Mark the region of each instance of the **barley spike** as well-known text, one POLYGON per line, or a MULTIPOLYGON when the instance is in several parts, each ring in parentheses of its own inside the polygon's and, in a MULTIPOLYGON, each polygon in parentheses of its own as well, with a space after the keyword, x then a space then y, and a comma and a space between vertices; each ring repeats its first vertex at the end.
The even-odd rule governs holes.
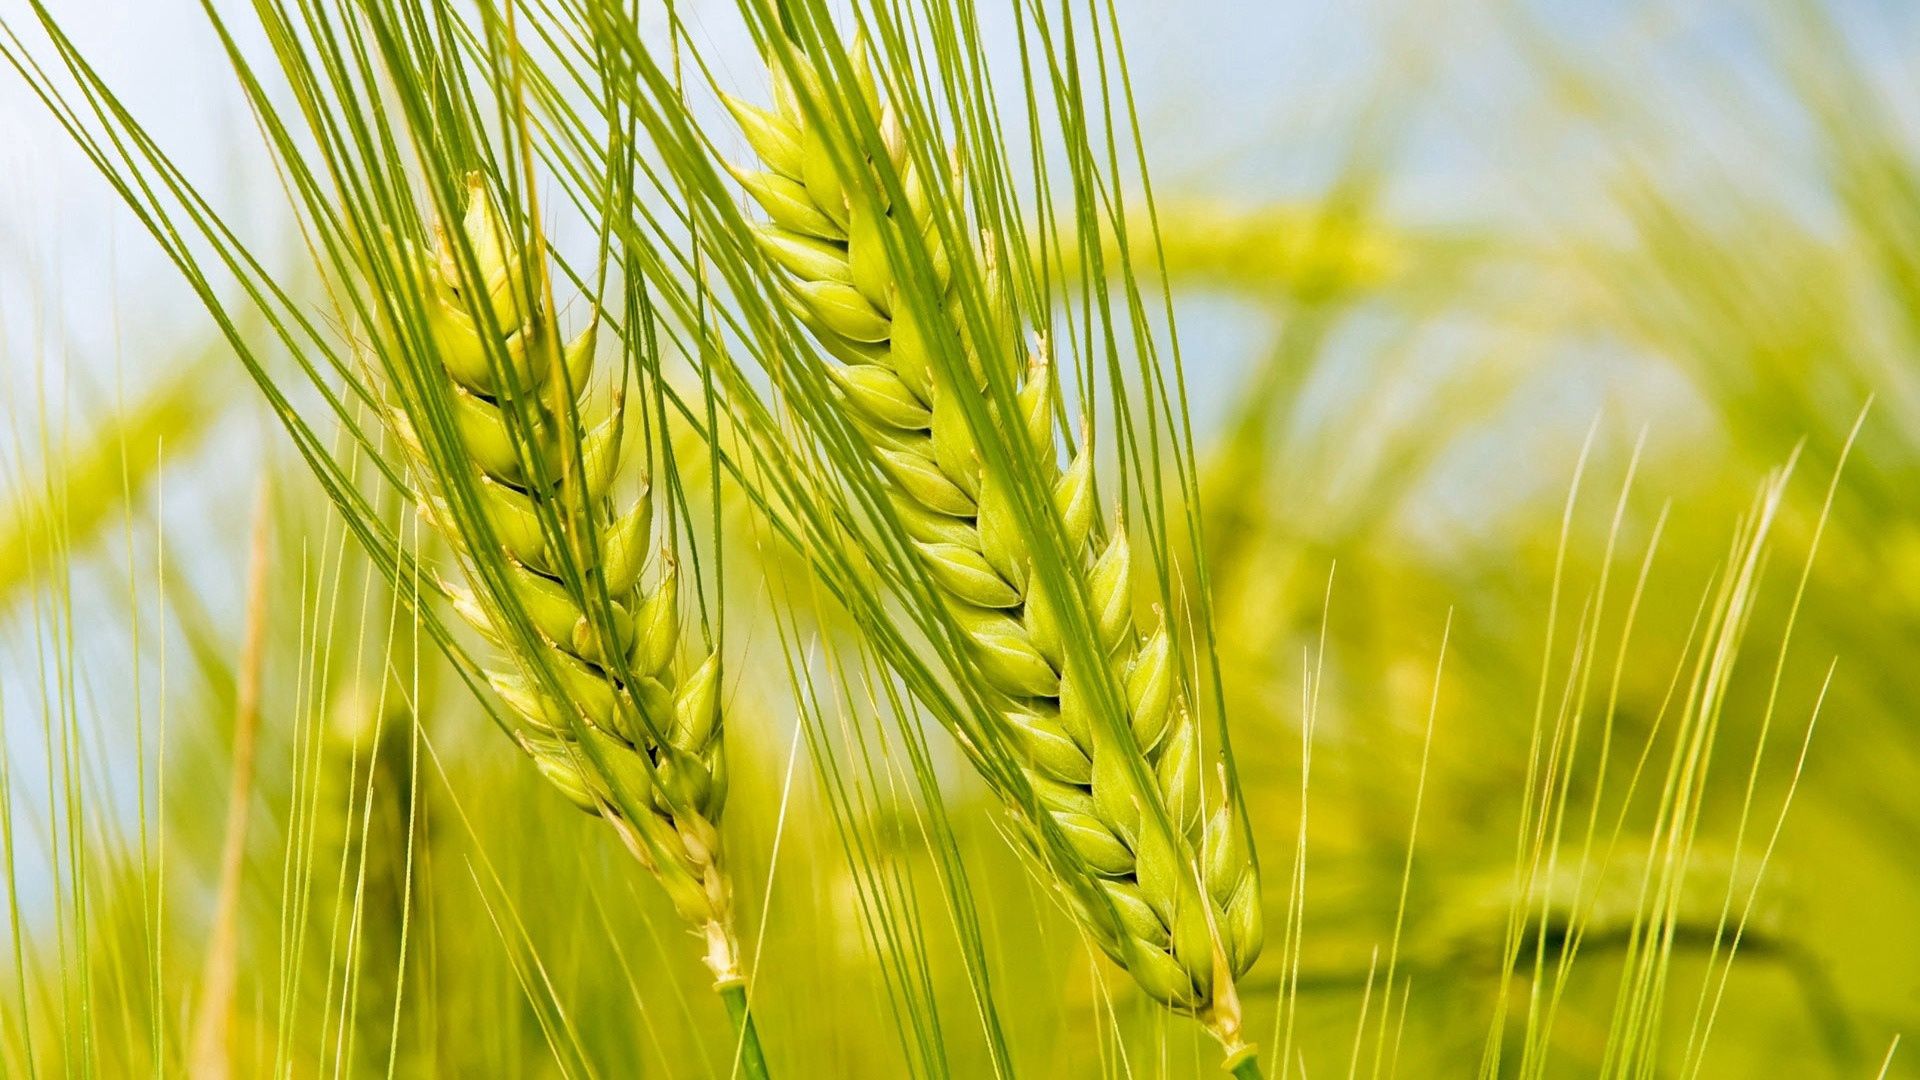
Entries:
POLYGON ((793 87, 776 70, 773 108, 729 101, 761 168, 728 167, 766 216, 757 240, 790 289, 789 305, 828 355, 821 360, 852 426, 868 438, 902 524, 967 641, 979 676, 999 702, 1001 730, 1022 761, 1028 783, 1094 889, 1063 889, 1092 935, 1155 999, 1203 1015, 1233 1051, 1241 1050, 1234 979, 1250 967, 1262 946, 1258 885, 1243 829, 1225 800, 1206 814, 1203 786, 1211 774, 1168 633, 1157 612, 1146 626, 1133 622, 1135 568, 1124 521, 1096 543, 1093 458, 1083 437, 1078 451, 1056 449, 1054 372, 1043 345, 1022 364, 1015 312, 988 246, 976 254, 992 335, 982 340, 957 315, 953 267, 909 146, 922 135, 876 93, 865 48, 857 37, 848 50, 858 92, 833 94, 806 57, 793 87), (1092 608, 1084 614, 1110 670, 1077 672, 1063 645, 1057 600, 1041 588, 1031 554, 1039 540, 1008 500, 1008 479, 984 467, 961 395, 986 393, 989 364, 1006 364, 1032 463, 1052 485, 1053 509, 1092 608), (963 348, 965 366, 935 363, 921 312, 944 312, 963 348), (898 274, 888 258, 890 230, 896 251, 924 250, 934 274, 898 274), (875 164, 883 155, 909 198, 889 204, 875 164), (843 112, 866 107, 882 139, 873 147, 843 112), (1102 699, 1126 704, 1119 724, 1094 712, 1102 699), (1143 820, 1155 811, 1171 824, 1171 836, 1143 820), (1094 693, 1094 679, 1110 679, 1111 695, 1094 693), (857 174, 842 173, 845 160, 861 163, 857 174))
MULTIPOLYGON (((610 417, 568 443, 591 376, 596 334, 592 325, 561 350, 559 368, 550 362, 553 319, 525 311, 526 279, 480 175, 472 175, 460 231, 484 295, 471 297, 450 236, 436 227, 429 247, 397 242, 394 254, 421 294, 428 347, 444 373, 464 466, 471 466, 483 513, 500 547, 511 597, 489 596, 479 574, 469 574, 473 589, 444 582, 455 611, 503 654, 510 667, 487 672, 488 681, 515 721, 515 739, 543 776, 570 802, 607 820, 704 939, 708 966, 723 990, 743 981, 717 824, 726 796, 719 656, 689 643, 681 633, 677 568, 670 554, 649 558, 653 519, 650 488, 643 481, 633 506, 616 511, 612 499, 625 423, 617 392, 610 417), (509 606, 524 614, 541 655, 528 656, 506 621, 509 606), (585 577, 572 587, 563 580, 564 546, 585 577), (503 337, 489 349, 485 315, 490 314, 503 337), (602 589, 608 602, 601 617, 590 617, 602 589), (543 521, 543 513, 562 524, 557 537, 543 521)), ((469 568, 483 561, 473 530, 459 527, 446 484, 427 483, 420 493, 422 511, 469 568)), ((435 474, 409 412, 396 406, 389 415, 393 429, 429 478, 435 474)))

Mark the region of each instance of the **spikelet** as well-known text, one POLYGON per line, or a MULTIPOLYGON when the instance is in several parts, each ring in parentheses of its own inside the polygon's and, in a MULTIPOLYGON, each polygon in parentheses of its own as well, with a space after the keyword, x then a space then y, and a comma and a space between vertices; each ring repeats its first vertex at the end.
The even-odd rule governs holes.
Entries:
MULTIPOLYGON (((651 494, 644 482, 634 505, 615 513, 611 495, 619 470, 623 417, 617 392, 611 417, 572 440, 567 437, 591 379, 595 338, 592 325, 553 356, 551 317, 525 315, 523 274, 479 175, 471 176, 461 232, 475 262, 480 295, 470 296, 453 246, 439 229, 430 250, 396 244, 396 255, 417 278, 429 348, 446 379, 455 429, 485 520, 499 546, 512 598, 489 597, 479 575, 468 575, 473 589, 443 582, 455 610, 503 653, 510 666, 487 672, 488 682, 514 719, 515 740, 557 790, 581 809, 605 817, 665 888, 680 913, 706 935, 708 964, 722 983, 740 979, 731 924, 731 900, 716 827, 726 796, 718 656, 692 650, 681 634, 676 566, 670 555, 648 558, 653 536, 651 494), (510 632, 507 610, 517 610, 531 625, 541 656, 525 655, 526 636, 510 632), (578 592, 561 580, 567 553, 586 576, 578 592), (559 536, 543 523, 542 511, 563 524, 559 536), (601 617, 589 617, 603 591, 608 602, 601 617), (501 337, 489 342, 488 314, 501 337)), ((477 530, 461 529, 447 504, 449 485, 430 481, 421 492, 423 514, 472 567, 477 530)), ((430 477, 435 471, 406 411, 389 414, 395 433, 430 477)))
POLYGON ((1063 890, 1096 939, 1152 996, 1173 1007, 1207 1014, 1233 1047, 1239 1014, 1232 979, 1246 971, 1262 947, 1258 884, 1243 829, 1227 804, 1205 813, 1202 787, 1211 775, 1164 624, 1133 624, 1133 568, 1123 523, 1096 545, 1093 461, 1085 447, 1062 460, 1053 425, 1053 371, 1043 349, 1018 366, 1022 349, 1012 302, 987 244, 977 255, 987 318, 984 338, 958 317, 949 258, 910 144, 925 135, 904 129, 902 115, 879 100, 865 50, 857 37, 849 50, 856 92, 832 94, 805 60, 795 87, 775 71, 774 106, 766 110, 729 96, 726 103, 762 167, 730 169, 767 218, 755 228, 760 248, 784 273, 792 310, 823 346, 827 373, 850 420, 869 439, 903 525, 969 641, 978 672, 1001 707, 1002 732, 1021 754, 1032 790, 1107 903, 1087 903, 1085 890, 1063 890), (1073 571, 1082 575, 1092 607, 1086 614, 1109 670, 1076 672, 1063 645, 1057 603, 1041 587, 1030 558, 1039 541, 1008 499, 1009 480, 984 467, 961 395, 983 395, 993 364, 1007 365, 1033 466, 1048 480, 1073 571), (963 346, 965 366, 937 363, 921 315, 939 312, 963 346), (810 122, 802 93, 826 125, 849 109, 868 109, 882 145, 868 146, 854 124, 832 133, 810 122), (890 202, 872 165, 883 153, 907 198, 890 202), (898 273, 888 258, 892 251, 925 252, 921 273, 898 273), (1124 702, 1124 718, 1097 715, 1102 700, 1124 702), (1143 818, 1157 809, 1172 824, 1172 837, 1143 818), (841 161, 860 161, 860 175, 843 175, 841 161))

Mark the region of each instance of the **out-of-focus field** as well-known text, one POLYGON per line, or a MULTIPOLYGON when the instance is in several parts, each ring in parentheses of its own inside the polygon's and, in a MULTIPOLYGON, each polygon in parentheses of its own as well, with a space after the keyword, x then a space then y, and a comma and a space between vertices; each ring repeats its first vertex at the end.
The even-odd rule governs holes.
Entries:
MULTIPOLYGON (((1361 15, 1122 11, 1153 166, 1161 253, 1182 324, 1229 714, 1268 891, 1268 950, 1241 990, 1257 1040, 1294 1046, 1306 1075, 1467 1076, 1502 1041, 1502 1075, 1920 1076, 1900 1038, 1920 1020, 1920 111, 1920 19, 1897 4, 1811 4, 1465 5, 1457 21, 1413 3, 1369 5, 1361 15), (1629 1027, 1655 1047, 1643 1062, 1618 1059, 1629 1027)), ((0 683, 9 929, 0 948, 0 1073, 135 1075, 180 1053, 213 927, 237 925, 237 1038, 260 1075, 557 1075, 555 1044, 575 1045, 600 1075, 726 1076, 721 1017, 667 904, 615 846, 502 747, 338 524, 227 353, 145 255, 82 223, 70 248, 48 232, 84 199, 37 216, 21 173, 0 236, 0 683), (255 505, 266 499, 268 589, 258 753, 235 924, 217 905, 255 505)), ((799 580, 783 553, 731 544, 729 637, 749 651, 733 668, 728 835, 764 990, 753 1004, 785 1075, 896 1075, 894 993, 937 1001, 954 1076, 988 1075, 896 730, 836 701, 803 739, 763 578, 799 580), (912 937, 923 984, 905 992, 879 984, 877 926, 912 937), (865 745, 850 801, 837 804, 810 755, 865 745)), ((1211 1075, 1215 1058, 1161 1022, 1084 944, 1005 847, 988 798, 955 760, 945 795, 991 954, 994 1006, 1030 1075, 1211 1075)), ((39 119, 19 123, 0 164, 72 153, 39 119)), ((237 163, 223 198, 272 181, 237 163)), ((830 612, 795 616, 825 639, 845 631, 830 612)), ((723 495, 726 520, 752 536, 749 507, 723 495)), ((32 107, 9 85, 0 114, 32 107)))

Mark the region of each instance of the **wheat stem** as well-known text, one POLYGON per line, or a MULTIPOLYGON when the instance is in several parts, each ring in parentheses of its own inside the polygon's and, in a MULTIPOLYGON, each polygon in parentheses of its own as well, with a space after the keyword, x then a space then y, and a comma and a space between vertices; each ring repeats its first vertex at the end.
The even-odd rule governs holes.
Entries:
POLYGON ((190 1039, 189 1057, 194 1075, 219 1080, 232 1075, 232 1017, 239 976, 239 943, 241 891, 256 762, 268 611, 267 581, 272 491, 269 474, 264 474, 259 485, 251 543, 244 642, 238 666, 233 739, 233 757, 216 903, 190 1039))
POLYGON ((1226 1070, 1237 1080, 1263 1080, 1257 1057, 1250 1051, 1243 1057, 1236 1061, 1230 1059, 1226 1070))
POLYGON ((768 1072, 755 1023, 750 1010, 744 981, 721 984, 718 989, 734 1027, 737 1040, 735 1058, 738 1072, 749 1080, 768 1080, 768 1072))

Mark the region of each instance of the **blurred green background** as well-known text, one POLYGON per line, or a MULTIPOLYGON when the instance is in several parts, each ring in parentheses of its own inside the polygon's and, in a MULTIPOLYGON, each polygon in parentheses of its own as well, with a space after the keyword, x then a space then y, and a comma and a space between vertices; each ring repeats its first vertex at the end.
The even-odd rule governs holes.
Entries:
MULTIPOLYGON (((1920 1076, 1898 1037, 1920 1020, 1920 97, 1920 13, 1898 3, 1380 3, 1121 4, 1187 357, 1230 712, 1269 890, 1269 949, 1243 991, 1259 1041, 1284 1021, 1307 1074, 1469 1075, 1491 1039, 1509 1044, 1503 1075, 1920 1076), (1659 1014, 1653 1060, 1608 1058, 1624 1001, 1659 1014), (1669 933, 1655 973, 1635 935, 1652 909, 1669 933)), ((415 638, 188 300, 32 102, 10 81, 0 91, 0 415, 0 684, 9 905, 0 1070, 134 1075, 180 1052, 213 926, 239 927, 238 1037, 260 1074, 547 1076, 576 1054, 601 1075, 725 1076, 724 1025, 666 903, 604 835, 541 787, 415 638), (261 734, 237 917, 217 903, 254 506, 265 497, 271 523, 261 734)), ((929 1002, 958 1076, 987 1070, 897 729, 849 706, 798 710, 760 589, 730 588, 732 638, 747 644, 728 734, 737 774, 728 825, 749 939, 763 930, 755 1011, 786 1075, 896 1075, 899 999, 929 1002), (875 936, 892 933, 922 962, 915 986, 883 985, 875 936), (827 753, 854 764, 838 785, 817 764, 827 753)), ((1033 1075, 1208 1075, 1214 1062, 1187 1026, 1166 1024, 1095 958, 1006 850, 987 799, 956 761, 942 767, 992 957, 995 1003, 1022 1066, 1033 1075)), ((272 178, 193 13, 129 0, 76 19, 108 68, 242 219, 273 228, 272 178)), ((734 543, 738 581, 784 572, 734 543)), ((843 630, 812 609, 800 621, 827 642, 843 630)))

